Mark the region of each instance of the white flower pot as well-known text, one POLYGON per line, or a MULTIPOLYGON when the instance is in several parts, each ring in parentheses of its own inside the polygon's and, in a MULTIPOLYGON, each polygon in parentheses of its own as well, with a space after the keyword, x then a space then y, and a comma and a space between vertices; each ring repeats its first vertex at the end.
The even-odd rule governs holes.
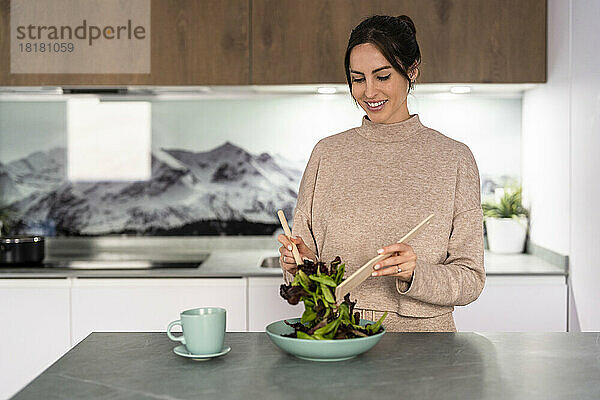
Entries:
POLYGON ((499 253, 522 253, 524 249, 528 221, 526 217, 521 217, 517 218, 486 218, 486 225, 488 245, 490 252, 499 253))

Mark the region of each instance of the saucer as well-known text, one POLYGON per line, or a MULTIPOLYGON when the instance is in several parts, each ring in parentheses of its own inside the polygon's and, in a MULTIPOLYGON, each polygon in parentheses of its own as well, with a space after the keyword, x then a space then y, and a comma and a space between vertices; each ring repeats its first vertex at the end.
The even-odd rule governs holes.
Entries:
POLYGON ((184 345, 180 345, 173 349, 174 353, 180 356, 197 360, 206 360, 224 355, 228 353, 232 348, 226 345, 220 352, 209 354, 191 354, 184 345))

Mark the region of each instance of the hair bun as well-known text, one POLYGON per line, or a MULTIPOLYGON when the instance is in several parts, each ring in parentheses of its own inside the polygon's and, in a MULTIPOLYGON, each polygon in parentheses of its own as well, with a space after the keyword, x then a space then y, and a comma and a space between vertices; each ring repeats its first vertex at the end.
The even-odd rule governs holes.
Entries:
POLYGON ((396 17, 399 21, 405 22, 406 24, 412 32, 414 36, 415 34, 416 36, 416 29, 414 24, 412 20, 409 16, 405 15, 401 15, 396 17))

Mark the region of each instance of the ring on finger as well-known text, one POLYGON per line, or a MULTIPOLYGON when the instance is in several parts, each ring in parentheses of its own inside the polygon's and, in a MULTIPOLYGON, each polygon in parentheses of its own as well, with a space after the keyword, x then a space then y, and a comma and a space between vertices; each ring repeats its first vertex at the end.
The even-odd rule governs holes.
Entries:
POLYGON ((400 266, 398 266, 397 271, 398 273, 402 272, 402 270, 400 266))

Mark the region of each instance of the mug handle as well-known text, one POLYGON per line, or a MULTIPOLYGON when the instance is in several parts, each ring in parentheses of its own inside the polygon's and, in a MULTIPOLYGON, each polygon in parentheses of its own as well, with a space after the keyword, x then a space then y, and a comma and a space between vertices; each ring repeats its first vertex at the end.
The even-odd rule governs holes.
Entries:
POLYGON ((171 332, 172 327, 176 325, 182 326, 181 321, 182 320, 177 320, 172 322, 168 325, 167 331, 167 335, 170 339, 174 341, 178 341, 184 344, 185 345, 186 344, 185 339, 183 335, 175 337, 171 332))

